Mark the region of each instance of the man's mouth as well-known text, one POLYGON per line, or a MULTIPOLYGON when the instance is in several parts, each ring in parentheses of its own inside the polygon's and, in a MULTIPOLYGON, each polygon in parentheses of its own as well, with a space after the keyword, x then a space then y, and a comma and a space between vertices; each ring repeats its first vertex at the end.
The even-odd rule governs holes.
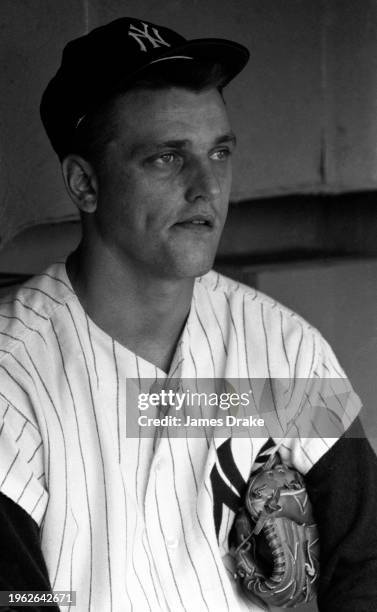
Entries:
POLYGON ((214 225, 214 217, 211 215, 194 215, 181 220, 173 225, 175 227, 179 227, 184 229, 199 230, 209 230, 213 229, 214 225))

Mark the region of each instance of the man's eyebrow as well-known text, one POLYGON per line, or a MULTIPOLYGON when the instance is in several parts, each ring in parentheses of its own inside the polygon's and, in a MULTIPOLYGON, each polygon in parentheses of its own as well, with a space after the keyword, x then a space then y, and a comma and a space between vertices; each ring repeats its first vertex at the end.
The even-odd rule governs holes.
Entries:
POLYGON ((189 140, 183 139, 173 139, 169 140, 165 140, 148 142, 144 142, 139 144, 135 144, 132 148, 130 154, 132 156, 139 154, 157 152, 162 149, 167 148, 179 148, 183 149, 189 144, 189 140))
MULTIPOLYGON (((139 153, 148 152, 158 151, 165 148, 184 149, 190 146, 190 139, 170 139, 168 140, 163 140, 155 142, 147 143, 137 144, 133 147, 131 151, 131 156, 139 153)), ((233 132, 229 132, 219 136, 214 141, 213 146, 229 143, 236 145, 236 137, 233 132)))
POLYGON ((236 136, 233 132, 229 132, 215 139, 215 145, 226 143, 230 143, 236 146, 237 142, 236 136))

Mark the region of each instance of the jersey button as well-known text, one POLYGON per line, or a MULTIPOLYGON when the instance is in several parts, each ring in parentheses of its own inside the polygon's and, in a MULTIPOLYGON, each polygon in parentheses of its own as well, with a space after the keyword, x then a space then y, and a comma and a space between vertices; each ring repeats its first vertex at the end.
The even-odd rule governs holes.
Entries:
POLYGON ((155 471, 161 471, 163 466, 162 463, 163 463, 161 459, 158 459, 155 464, 155 471))

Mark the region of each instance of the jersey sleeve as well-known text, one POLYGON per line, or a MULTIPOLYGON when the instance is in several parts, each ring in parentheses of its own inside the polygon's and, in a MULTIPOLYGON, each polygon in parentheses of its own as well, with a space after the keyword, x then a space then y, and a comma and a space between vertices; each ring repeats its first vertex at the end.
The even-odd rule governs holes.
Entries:
POLYGON ((316 348, 310 375, 307 381, 297 381, 301 396, 293 405, 288 438, 281 440, 280 452, 284 460, 304 474, 307 491, 312 504, 314 517, 318 527, 320 539, 320 575, 318 589, 318 608, 320 612, 371 612, 377 609, 377 531, 373 528, 377 511, 377 458, 366 438, 358 417, 361 407, 361 402, 330 347, 320 335, 315 335, 316 348))
POLYGON ((374 527, 377 513, 377 458, 365 435, 358 418, 349 429, 315 465, 305 476, 306 487, 313 506, 313 513, 318 526, 320 541, 320 576, 318 588, 318 607, 321 612, 374 612, 377 608, 377 531, 374 527))
MULTIPOLYGON (((6 496, 0 493, 0 539, 1 543, 0 564, 0 591, 50 591, 51 587, 46 566, 40 546, 40 535, 38 527, 34 521, 25 511, 6 496)), ((42 611, 46 608, 36 605, 18 608, 17 610, 42 611)), ((9 606, 1 606, 1 610, 5 612, 16 608, 9 606)), ((51 607, 55 612, 60 609, 55 605, 51 607)))
POLYGON ((33 417, 26 409, 20 409, 2 397, 0 401, 0 492, 21 507, 27 514, 31 516, 38 526, 40 525, 47 505, 48 495, 45 484, 43 443, 38 426, 33 417))
POLYGON ((347 431, 351 431, 350 426, 358 416, 362 407, 361 402, 330 346, 317 331, 314 337, 314 357, 308 380, 300 379, 295 381, 294 398, 287 410, 287 434, 282 442, 280 451, 284 460, 291 464, 303 474, 307 473, 332 447, 347 431))

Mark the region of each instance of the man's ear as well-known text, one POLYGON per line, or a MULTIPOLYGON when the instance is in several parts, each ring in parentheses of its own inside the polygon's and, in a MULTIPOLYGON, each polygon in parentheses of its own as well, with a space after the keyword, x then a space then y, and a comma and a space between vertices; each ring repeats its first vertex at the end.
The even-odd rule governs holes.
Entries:
POLYGON ((95 211, 97 206, 98 186, 97 177, 91 164, 81 157, 77 155, 68 155, 62 162, 62 172, 67 190, 72 200, 82 212, 91 213, 95 211))

